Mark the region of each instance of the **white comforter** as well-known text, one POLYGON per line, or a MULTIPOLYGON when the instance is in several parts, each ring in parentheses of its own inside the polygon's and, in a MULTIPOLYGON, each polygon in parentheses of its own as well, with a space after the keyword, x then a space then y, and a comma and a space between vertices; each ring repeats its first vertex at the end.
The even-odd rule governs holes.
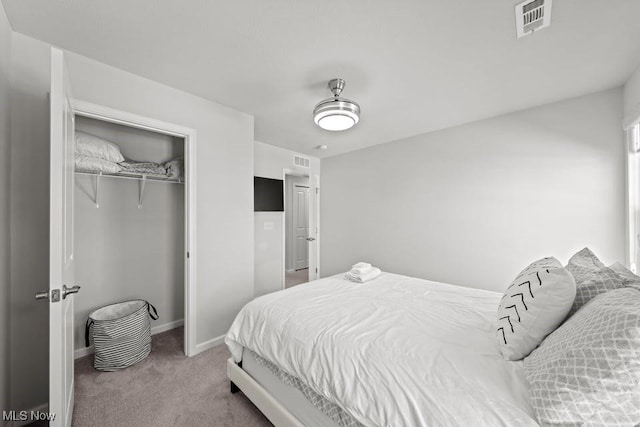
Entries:
POLYGON ((235 360, 240 362, 244 346, 300 379, 329 400, 339 405, 365 426, 537 426, 530 404, 521 362, 507 362, 500 357, 495 338, 495 314, 501 294, 438 283, 384 272, 378 279, 364 284, 348 282, 341 274, 260 297, 247 304, 237 316, 225 340, 235 360))

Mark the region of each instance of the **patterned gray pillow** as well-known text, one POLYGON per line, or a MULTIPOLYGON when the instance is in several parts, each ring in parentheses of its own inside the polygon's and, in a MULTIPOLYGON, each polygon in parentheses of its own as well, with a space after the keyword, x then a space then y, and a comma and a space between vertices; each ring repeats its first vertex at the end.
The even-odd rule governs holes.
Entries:
POLYGON ((570 258, 566 267, 570 271, 577 283, 587 280, 592 273, 599 270, 605 266, 589 248, 585 247, 570 258))
POLYGON ((542 344, 524 360, 524 371, 530 386, 530 398, 539 422, 544 425, 617 426, 637 426, 640 422, 640 291, 632 288, 623 288, 599 295, 544 340, 542 344))
POLYGON ((572 307, 567 316, 571 316, 596 296, 609 291, 621 288, 625 286, 625 281, 612 269, 604 265, 588 248, 584 248, 573 256, 570 259, 566 267, 573 276, 576 282, 576 296, 572 307))
POLYGON ((613 270, 622 280, 624 284, 624 286, 629 287, 633 287, 640 290, 640 276, 638 276, 629 270, 620 263, 616 262, 608 267, 613 270))

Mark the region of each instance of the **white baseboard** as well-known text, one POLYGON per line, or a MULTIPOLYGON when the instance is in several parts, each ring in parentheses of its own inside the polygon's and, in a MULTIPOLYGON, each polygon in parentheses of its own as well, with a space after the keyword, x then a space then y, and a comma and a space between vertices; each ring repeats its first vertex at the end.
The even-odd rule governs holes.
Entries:
MULTIPOLYGON (((48 403, 44 403, 34 407, 27 410, 26 411, 29 416, 32 412, 39 412, 43 413, 48 411, 48 403)), ((29 424, 35 421, 36 420, 26 419, 28 420, 20 421, 9 421, 7 424, 8 427, 21 427, 29 424)))
POLYGON ((94 353, 93 345, 88 347, 85 347, 74 350, 74 359, 78 359, 80 358, 94 353))
POLYGON ((170 322, 164 324, 151 327, 151 335, 155 335, 184 325, 184 319, 180 319, 170 322))
POLYGON ((206 341, 202 343, 197 344, 195 348, 195 353, 191 356, 193 356, 207 350, 217 346, 223 344, 224 342, 225 335, 222 335, 206 341))
MULTIPOLYGON (((151 327, 151 335, 155 335, 184 325, 184 319, 179 319, 174 321, 151 327)), ((76 349, 74 352, 74 360, 88 355, 93 354, 94 350, 92 346, 76 349)))

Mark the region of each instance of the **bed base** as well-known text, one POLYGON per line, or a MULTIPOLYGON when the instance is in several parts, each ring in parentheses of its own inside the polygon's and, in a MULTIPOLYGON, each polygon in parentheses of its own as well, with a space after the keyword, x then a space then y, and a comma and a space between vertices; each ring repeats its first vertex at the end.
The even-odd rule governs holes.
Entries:
MULTIPOLYGON (((230 392, 233 394, 235 394, 242 390, 232 381, 230 379, 230 392)), ((242 368, 242 361, 241 361, 237 363, 238 368, 242 368)))
POLYGON ((259 384, 246 372, 240 366, 234 362, 232 358, 227 359, 227 374, 230 381, 230 388, 232 393, 242 391, 247 398, 277 427, 304 427, 304 425, 287 409, 281 404, 265 389, 259 384))

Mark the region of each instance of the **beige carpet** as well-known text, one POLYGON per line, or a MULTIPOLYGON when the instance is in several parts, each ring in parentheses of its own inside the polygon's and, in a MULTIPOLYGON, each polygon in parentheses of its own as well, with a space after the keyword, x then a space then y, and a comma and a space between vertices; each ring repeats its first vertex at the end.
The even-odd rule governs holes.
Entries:
POLYGON ((133 426, 137 427, 152 426, 268 426, 272 425, 242 393, 230 394, 229 382, 226 376, 226 361, 230 356, 226 346, 222 345, 190 358, 183 355, 183 328, 179 328, 153 336, 151 355, 136 365, 117 372, 101 372, 93 369, 93 355, 75 361, 75 405, 73 423, 75 427, 92 426, 133 426))
POLYGON ((285 288, 289 288, 296 285, 308 282, 308 273, 309 275, 308 269, 303 269, 295 271, 289 272, 285 272, 285 288))

